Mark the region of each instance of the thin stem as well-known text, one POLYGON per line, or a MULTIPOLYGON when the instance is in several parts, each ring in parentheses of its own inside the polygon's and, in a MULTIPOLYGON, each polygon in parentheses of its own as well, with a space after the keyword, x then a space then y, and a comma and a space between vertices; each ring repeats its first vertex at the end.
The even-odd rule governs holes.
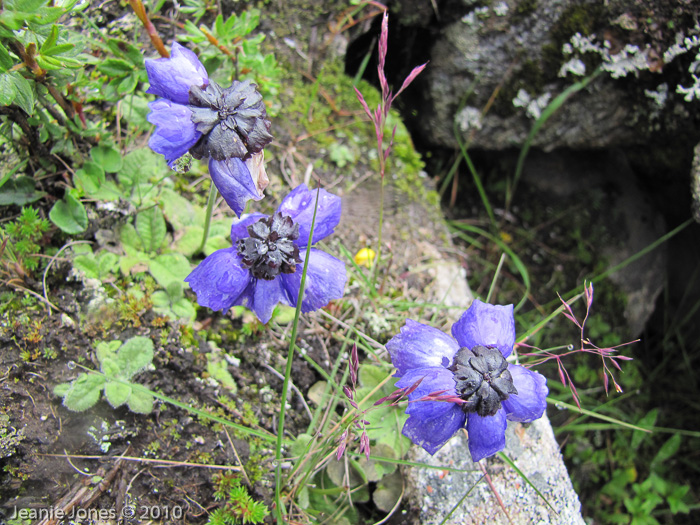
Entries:
POLYGON ((279 416, 275 457, 275 509, 277 517, 277 524, 284 524, 281 496, 281 488, 282 484, 281 475, 281 467, 282 447, 287 398, 291 375, 294 352, 298 331, 298 327, 302 304, 305 291, 305 283, 313 238, 320 188, 317 190, 313 216, 308 238, 307 247, 301 279, 294 320, 291 333, 281 397, 281 404, 279 412, 279 416))
POLYGON ((210 227, 211 219, 213 212, 213 206, 217 196, 218 192, 216 187, 212 182, 208 198, 206 211, 205 216, 204 230, 202 240, 198 252, 203 252, 207 241, 210 227))
POLYGON ((127 0, 135 13, 142 23, 154 46, 162 57, 169 58, 170 54, 164 45, 154 26, 149 19, 144 6, 141 0, 127 0))
POLYGON ((382 250, 382 236, 384 213, 384 194, 385 180, 383 176, 383 167, 380 188, 379 224, 378 227, 378 238, 376 254, 373 267, 372 284, 372 290, 375 289, 382 250))

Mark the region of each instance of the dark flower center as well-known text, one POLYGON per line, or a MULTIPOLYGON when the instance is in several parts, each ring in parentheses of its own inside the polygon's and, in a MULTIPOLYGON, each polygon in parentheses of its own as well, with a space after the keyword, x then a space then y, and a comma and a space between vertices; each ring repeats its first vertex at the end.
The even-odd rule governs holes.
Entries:
POLYGON ((449 370, 453 372, 456 383, 456 389, 458 396, 466 402, 461 406, 465 412, 474 412, 483 417, 495 415, 501 407, 501 402, 507 400, 511 394, 517 394, 506 360, 498 349, 481 346, 477 346, 470 350, 465 347, 459 349, 449 370))
POLYGON ((255 85, 249 81, 240 82, 235 80, 228 89, 223 89, 216 83, 211 80, 204 89, 195 85, 189 89, 189 107, 192 112, 191 119, 202 136, 189 152, 197 159, 210 156, 219 161, 234 157, 246 159, 262 150, 273 139, 269 131, 271 124, 267 117, 265 105, 255 85))
POLYGON ((299 247, 293 242, 299 238, 299 225, 289 217, 277 212, 272 216, 264 218, 248 226, 247 230, 250 236, 237 241, 237 251, 242 257, 242 263, 245 268, 250 270, 252 275, 259 279, 272 280, 281 273, 294 274, 296 270, 296 264, 302 262, 299 256, 299 247))

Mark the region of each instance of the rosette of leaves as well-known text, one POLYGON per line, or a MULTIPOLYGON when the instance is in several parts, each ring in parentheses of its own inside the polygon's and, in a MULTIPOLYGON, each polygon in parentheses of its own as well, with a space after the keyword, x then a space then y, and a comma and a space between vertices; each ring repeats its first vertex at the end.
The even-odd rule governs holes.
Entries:
POLYGON ((64 406, 73 411, 85 411, 97 403, 103 391, 110 406, 117 408, 125 404, 134 412, 144 414, 152 412, 154 399, 150 393, 132 383, 132 378, 151 364, 154 354, 153 343, 149 338, 138 336, 129 339, 123 344, 119 341, 102 342, 97 345, 96 352, 102 374, 83 373, 71 382, 57 385, 54 389, 55 394, 62 397, 64 406))

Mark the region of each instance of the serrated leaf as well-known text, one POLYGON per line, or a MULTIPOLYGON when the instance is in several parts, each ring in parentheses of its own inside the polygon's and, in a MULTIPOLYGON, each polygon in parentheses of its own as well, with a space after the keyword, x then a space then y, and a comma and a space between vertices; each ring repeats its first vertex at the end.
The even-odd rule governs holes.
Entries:
POLYGON ((135 228, 145 252, 157 252, 161 247, 166 236, 167 230, 166 223, 162 213, 159 208, 154 206, 139 213, 136 218, 135 228))
POLYGON ((114 408, 117 408, 125 403, 132 393, 132 388, 128 385, 112 381, 108 381, 105 385, 104 390, 105 396, 110 405, 114 408))
POLYGON ((170 253, 157 256, 149 265, 149 270, 151 274, 162 287, 167 288, 172 282, 183 283, 184 279, 188 276, 192 269, 190 263, 184 255, 177 253, 170 253))
POLYGON ((110 146, 104 145, 100 145, 92 148, 90 151, 90 155, 94 162, 102 168, 106 173, 116 173, 122 168, 123 162, 121 154, 117 150, 110 146))
POLYGON ((124 343, 117 353, 117 361, 120 368, 126 379, 130 379, 134 375, 147 367, 152 362, 154 355, 153 341, 149 338, 141 336, 137 336, 131 338, 124 343))
POLYGON ((47 194, 35 190, 35 182, 33 178, 24 176, 20 176, 15 179, 8 180, 0 189, 0 205, 10 205, 12 204, 20 206, 35 202, 47 194))
POLYGON ((142 414, 147 414, 151 412, 153 408, 154 399, 151 394, 138 390, 134 390, 129 398, 128 397, 127 404, 131 411, 142 414))
POLYGON ((80 412, 88 409, 96 404, 99 399, 105 380, 104 376, 93 374, 86 374, 84 373, 74 380, 71 387, 65 394, 63 401, 64 406, 70 410, 80 412))
POLYGON ((72 235, 80 233, 86 230, 88 224, 87 213, 82 203, 73 197, 70 193, 66 193, 63 199, 55 203, 49 213, 49 217, 53 223, 66 233, 72 235))

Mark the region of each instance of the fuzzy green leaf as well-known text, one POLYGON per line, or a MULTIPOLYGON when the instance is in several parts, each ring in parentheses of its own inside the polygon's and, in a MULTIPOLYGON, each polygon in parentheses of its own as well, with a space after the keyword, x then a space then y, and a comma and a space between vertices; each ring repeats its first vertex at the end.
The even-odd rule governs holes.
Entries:
POLYGON ((138 390, 134 390, 126 402, 131 411, 142 414, 147 414, 151 412, 153 408, 154 399, 152 395, 146 392, 138 390))
POLYGON ((94 255, 90 254, 88 255, 84 255, 76 256, 73 260, 73 267, 83 272, 87 278, 94 279, 98 279, 100 276, 99 267, 94 255))
POLYGON ((66 392, 63 401, 64 406, 72 411, 83 411, 95 405, 99 399, 101 391, 105 382, 105 378, 100 375, 83 373, 73 381, 71 388, 66 392))
POLYGON ((128 188, 134 187, 135 185, 147 182, 150 177, 159 175, 169 168, 161 156, 157 155, 147 148, 143 148, 132 151, 123 158, 122 168, 117 174, 119 183, 128 188))
POLYGON ((87 213, 82 203, 75 198, 70 193, 66 193, 63 199, 55 203, 49 213, 49 217, 53 223, 66 233, 73 235, 80 233, 86 230, 88 223, 87 213))
POLYGON ((152 362, 154 355, 154 349, 152 340, 146 337, 141 336, 137 336, 131 338, 124 343, 117 353, 117 362, 122 373, 126 379, 129 379, 139 372, 147 367, 152 362))
POLYGON ((132 395, 132 390, 131 386, 124 384, 111 381, 108 381, 103 389, 108 402, 113 408, 117 408, 127 402, 128 398, 132 395))

